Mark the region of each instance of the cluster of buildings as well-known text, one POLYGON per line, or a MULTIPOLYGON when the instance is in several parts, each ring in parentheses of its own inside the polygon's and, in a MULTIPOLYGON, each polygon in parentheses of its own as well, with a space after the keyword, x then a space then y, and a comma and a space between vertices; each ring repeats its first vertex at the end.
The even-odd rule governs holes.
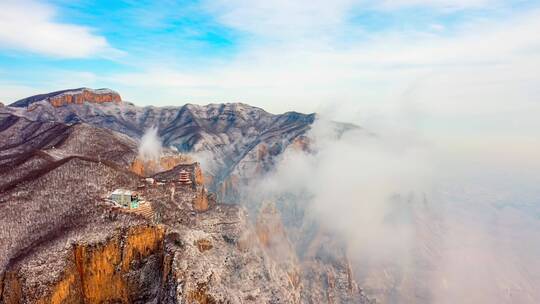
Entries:
MULTIPOLYGON (((171 182, 175 185, 175 188, 182 187, 186 187, 195 191, 195 197, 193 203, 193 209, 200 212, 208 210, 208 202, 207 193, 203 185, 196 184, 197 178, 197 172, 196 172, 198 164, 189 165, 179 166, 162 174, 156 175, 157 180, 153 178, 145 178, 142 185, 138 186, 138 190, 142 190, 148 186, 146 185, 154 185, 159 186, 171 182), (193 169, 193 172, 185 169, 193 169)), ((143 201, 138 192, 126 189, 115 189, 110 195, 109 199, 119 206, 124 208, 128 211, 138 212, 136 210, 143 208, 151 203, 143 201)))

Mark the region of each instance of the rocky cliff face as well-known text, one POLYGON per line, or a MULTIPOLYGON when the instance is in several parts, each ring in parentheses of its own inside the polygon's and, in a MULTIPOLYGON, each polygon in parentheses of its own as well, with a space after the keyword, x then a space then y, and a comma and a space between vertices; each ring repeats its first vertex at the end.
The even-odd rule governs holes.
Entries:
POLYGON ((68 303, 158 303, 163 289, 164 270, 164 228, 155 226, 133 226, 121 230, 112 232, 106 239, 89 243, 82 242, 74 244, 65 257, 65 267, 61 271, 59 276, 51 278, 52 283, 45 285, 38 280, 47 275, 39 271, 47 268, 48 264, 36 264, 52 259, 32 260, 29 264, 17 263, 11 266, 5 273, 5 277, 2 283, 3 289, 0 293, 0 302, 7 303, 49 303, 53 304, 68 303))
POLYGON ((66 90, 37 95, 19 100, 13 103, 12 106, 21 107, 26 107, 31 111, 35 109, 34 103, 44 101, 49 103, 55 107, 59 107, 70 104, 82 104, 86 102, 91 103, 121 103, 121 97, 117 92, 107 89, 100 89, 80 88, 78 89, 66 90))
POLYGON ((150 176, 162 171, 170 170, 178 165, 183 164, 190 164, 195 162, 195 159, 186 155, 177 154, 163 155, 157 160, 143 160, 142 158, 138 157, 133 161, 129 169, 140 176, 150 176))

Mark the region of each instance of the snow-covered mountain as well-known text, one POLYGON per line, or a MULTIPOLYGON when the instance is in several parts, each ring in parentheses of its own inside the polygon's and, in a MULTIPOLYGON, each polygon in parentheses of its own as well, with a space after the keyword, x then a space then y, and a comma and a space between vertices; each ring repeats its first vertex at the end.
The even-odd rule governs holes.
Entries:
POLYGON ((303 149, 306 131, 310 128, 316 116, 290 112, 278 116, 244 104, 168 107, 139 107, 118 100, 118 94, 109 90, 82 89, 48 93, 29 98, 0 109, 0 303, 191 303, 373 303, 356 282, 350 261, 341 243, 322 232, 309 236, 309 250, 299 255, 294 241, 299 233, 288 229, 274 203, 265 204, 254 218, 242 204, 224 204, 206 191, 208 176, 203 175, 198 164, 181 164, 153 175, 150 184, 146 175, 135 172, 133 165, 138 159, 138 148, 146 129, 155 126, 164 145, 201 156, 208 155, 215 166, 214 183, 234 189, 232 180, 252 177, 269 170, 273 162, 289 147, 303 149), (135 190, 149 206, 143 215, 111 204, 108 195, 118 188, 135 190), (187 167, 194 178, 189 186, 181 183, 178 178, 187 167), (332 248, 332 259, 327 247, 332 248))
MULTIPOLYGON (((269 169, 277 156, 281 154, 291 143, 304 141, 303 136, 316 118, 316 114, 304 114, 296 112, 289 112, 281 114, 271 114, 262 109, 241 103, 209 104, 204 106, 189 104, 176 107, 140 107, 128 102, 118 102, 119 94, 111 90, 105 89, 96 90, 82 88, 66 90, 33 96, 15 102, 2 110, 36 121, 53 121, 68 124, 81 122, 123 133, 138 140, 148 128, 156 127, 163 146, 172 147, 186 153, 205 153, 203 157, 210 163, 208 167, 217 182, 229 181, 232 176, 235 181, 251 178, 254 173, 269 169), (73 99, 80 102, 69 102, 73 99)), ((343 124, 342 128, 351 127, 343 124)))

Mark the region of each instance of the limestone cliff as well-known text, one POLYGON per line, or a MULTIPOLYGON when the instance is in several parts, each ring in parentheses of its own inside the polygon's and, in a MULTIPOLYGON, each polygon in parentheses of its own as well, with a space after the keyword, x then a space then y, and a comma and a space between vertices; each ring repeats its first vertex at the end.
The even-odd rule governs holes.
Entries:
POLYGON ((34 110, 33 105, 38 102, 45 101, 49 103, 54 107, 59 107, 70 104, 82 104, 86 102, 98 104, 105 103, 112 103, 119 104, 122 100, 120 95, 115 91, 108 89, 101 89, 79 88, 77 89, 71 89, 42 94, 33 96, 19 100, 11 104, 11 106, 20 107, 27 107, 29 111, 34 110))
MULTIPOLYGON (((108 239, 92 243, 80 243, 74 244, 65 262, 65 266, 61 275, 51 285, 32 284, 36 278, 46 274, 40 273, 41 268, 29 268, 22 264, 16 264, 6 271, 0 293, 0 303, 49 303, 53 304, 72 303, 157 303, 161 295, 164 266, 164 240, 165 228, 157 226, 143 226, 130 227, 113 233, 108 239)), ((48 265, 40 265, 44 270, 48 265)))
MULTIPOLYGON (((141 176, 149 176, 165 170, 169 170, 180 164, 190 164, 194 162, 192 158, 186 155, 178 154, 172 155, 164 155, 159 158, 159 163, 155 160, 144 160, 139 157, 135 158, 130 167, 131 171, 141 176)), ((205 180, 201 179, 199 184, 202 184, 205 180)), ((202 178, 202 175, 197 178, 202 178)), ((198 173, 201 174, 203 173, 201 172, 198 173)))
POLYGON ((204 187, 200 187, 197 191, 196 195, 193 202, 193 206, 194 210, 201 212, 207 211, 209 207, 209 203, 208 196, 206 189, 204 187))
POLYGON ((84 102, 95 103, 103 103, 112 102, 117 103, 121 102, 121 98, 119 94, 111 90, 105 89, 99 89, 95 90, 86 88, 79 90, 66 92, 55 96, 50 97, 48 100, 53 106, 58 107, 63 106, 69 104, 83 104, 84 102))

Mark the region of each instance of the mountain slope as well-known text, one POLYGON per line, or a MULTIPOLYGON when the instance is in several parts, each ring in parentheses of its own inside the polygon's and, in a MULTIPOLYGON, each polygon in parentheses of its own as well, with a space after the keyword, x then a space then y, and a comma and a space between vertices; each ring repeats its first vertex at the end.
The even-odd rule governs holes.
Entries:
POLYGON ((137 145, 136 141, 122 134, 81 123, 70 125, 54 122, 48 122, 32 121, 26 118, 11 114, 0 113, 0 190, 26 180, 33 175, 48 171, 49 167, 55 163, 69 157, 89 158, 97 161, 102 160, 112 166, 128 168, 137 155, 137 145))
POLYGON ((197 211, 193 206, 200 193, 202 177, 193 179, 196 187, 180 185, 177 181, 180 170, 198 165, 182 165, 154 176, 160 183, 146 186, 145 180, 126 169, 136 156, 136 141, 125 135, 84 123, 66 124, 47 121, 33 121, 21 116, 3 113, 0 117, 0 140, 2 147, 0 198, 0 303, 316 303, 371 303, 357 286, 345 264, 317 262, 321 257, 314 255, 309 262, 299 261, 281 222, 281 216, 272 208, 263 210, 254 227, 245 209, 238 205, 222 204, 207 196, 212 203, 207 211, 197 211), (131 213, 110 203, 105 197, 115 188, 136 189, 151 205, 157 216, 146 217, 131 213))

